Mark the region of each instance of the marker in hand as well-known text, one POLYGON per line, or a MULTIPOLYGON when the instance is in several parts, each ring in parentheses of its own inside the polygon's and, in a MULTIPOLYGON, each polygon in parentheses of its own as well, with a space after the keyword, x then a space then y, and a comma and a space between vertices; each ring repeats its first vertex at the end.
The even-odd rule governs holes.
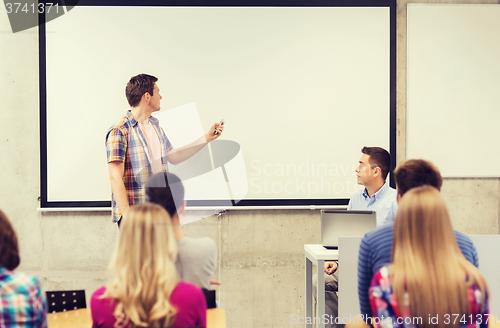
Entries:
MULTIPOLYGON (((224 120, 223 122, 223 119, 221 119, 220 124, 223 124, 224 120)), ((214 134, 217 135, 218 133, 218 131, 215 131, 214 134)))

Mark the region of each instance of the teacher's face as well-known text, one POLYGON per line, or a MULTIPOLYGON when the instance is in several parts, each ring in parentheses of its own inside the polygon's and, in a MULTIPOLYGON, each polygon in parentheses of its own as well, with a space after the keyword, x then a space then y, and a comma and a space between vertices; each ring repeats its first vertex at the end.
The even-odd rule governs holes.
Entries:
POLYGON ((153 95, 151 96, 149 104, 153 111, 159 111, 161 107, 160 106, 160 101, 162 98, 162 97, 159 93, 159 89, 157 85, 155 83, 154 88, 153 95))

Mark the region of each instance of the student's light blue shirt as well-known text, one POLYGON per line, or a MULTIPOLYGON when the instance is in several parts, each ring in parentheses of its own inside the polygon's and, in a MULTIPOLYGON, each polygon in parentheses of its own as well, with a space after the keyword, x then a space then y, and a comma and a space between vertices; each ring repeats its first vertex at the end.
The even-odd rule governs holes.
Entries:
POLYGON ((357 192, 351 196, 348 207, 348 210, 372 210, 376 212, 377 227, 383 225, 389 222, 393 222, 395 214, 397 210, 397 191, 384 182, 384 185, 375 193, 370 198, 365 188, 357 192))

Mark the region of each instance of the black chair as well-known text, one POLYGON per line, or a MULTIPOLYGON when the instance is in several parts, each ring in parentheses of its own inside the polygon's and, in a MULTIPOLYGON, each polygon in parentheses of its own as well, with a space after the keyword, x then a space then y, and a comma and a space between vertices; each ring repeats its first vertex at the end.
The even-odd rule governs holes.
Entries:
POLYGON ((46 294, 48 306, 48 313, 57 312, 62 312, 66 311, 79 309, 86 308, 86 303, 85 290, 70 290, 66 291, 47 291, 46 294))
POLYGON ((210 290, 203 288, 202 289, 203 293, 204 293, 207 305, 207 309, 217 308, 216 307, 216 291, 214 290, 210 290))

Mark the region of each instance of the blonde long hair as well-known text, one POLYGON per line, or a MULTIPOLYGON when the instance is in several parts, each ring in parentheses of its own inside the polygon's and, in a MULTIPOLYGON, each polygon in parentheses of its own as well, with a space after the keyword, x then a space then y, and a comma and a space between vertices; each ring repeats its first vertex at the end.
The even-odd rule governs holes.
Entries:
POLYGON ((483 308, 485 306, 484 299, 488 289, 485 281, 479 270, 464 257, 459 248, 445 203, 438 190, 430 186, 423 186, 410 190, 404 195, 399 204, 394 226, 394 241, 392 255, 392 264, 390 268, 393 291, 399 301, 400 313, 404 314, 405 290, 408 294, 409 312, 413 318, 422 318, 422 323, 418 327, 458 327, 460 323, 457 319, 455 325, 453 314, 467 315, 471 313, 467 290, 472 285, 477 285, 481 291, 483 308), (440 322, 436 325, 429 323, 429 315, 433 317, 438 316, 440 322), (443 319, 446 314, 451 315, 450 324, 445 325, 443 319))
POLYGON ((145 203, 130 207, 123 219, 120 231, 119 242, 110 265, 115 275, 109 284, 103 297, 109 297, 117 301, 117 305, 114 314, 117 319, 115 327, 124 327, 128 325, 132 328, 139 327, 167 327, 173 323, 176 310, 169 302, 170 296, 177 283, 177 276, 175 264, 177 253, 177 247, 169 215, 161 206, 149 203, 145 203))

